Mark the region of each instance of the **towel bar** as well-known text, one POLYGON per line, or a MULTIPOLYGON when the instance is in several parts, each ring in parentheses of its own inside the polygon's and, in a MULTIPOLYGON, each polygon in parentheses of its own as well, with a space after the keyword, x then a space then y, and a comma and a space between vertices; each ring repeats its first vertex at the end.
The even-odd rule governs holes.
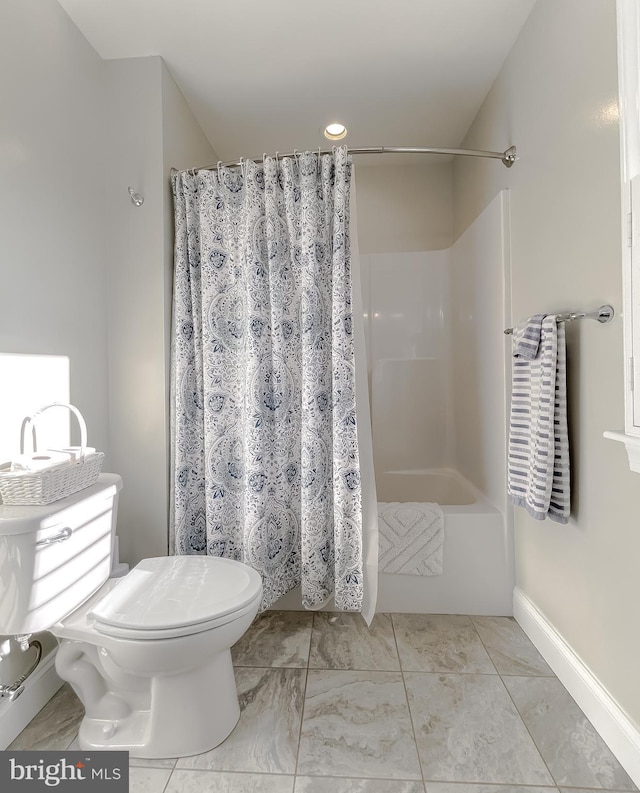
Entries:
MULTIPOLYGON (((610 305, 606 304, 599 307, 597 310, 589 312, 574 312, 560 313, 556 315, 556 321, 564 322, 568 322, 584 318, 594 319, 601 323, 609 323, 613 318, 615 313, 614 308, 610 305)), ((508 328, 504 330, 504 334, 509 335, 513 334, 513 328, 508 328)))

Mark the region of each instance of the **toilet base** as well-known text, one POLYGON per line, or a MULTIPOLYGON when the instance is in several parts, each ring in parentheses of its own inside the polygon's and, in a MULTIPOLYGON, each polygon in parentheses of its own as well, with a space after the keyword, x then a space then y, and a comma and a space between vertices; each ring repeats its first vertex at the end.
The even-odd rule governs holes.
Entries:
MULTIPOLYGON (((150 689, 150 708, 130 709, 129 714, 118 718, 101 718, 100 706, 90 708, 92 715, 85 715, 81 723, 78 739, 82 750, 127 750, 131 757, 153 759, 172 758, 200 754, 210 750, 224 741, 238 722, 240 711, 230 651, 228 649, 216 654, 206 665, 184 674, 148 678, 150 689)), ((68 679, 82 700, 82 687, 74 685, 77 681, 68 679)), ((107 706, 111 716, 113 710, 113 701, 107 706)))

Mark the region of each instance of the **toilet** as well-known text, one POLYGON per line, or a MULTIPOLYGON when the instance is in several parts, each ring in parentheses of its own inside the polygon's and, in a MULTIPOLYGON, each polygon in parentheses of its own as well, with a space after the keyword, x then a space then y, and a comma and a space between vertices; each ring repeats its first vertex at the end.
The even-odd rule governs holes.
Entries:
POLYGON ((103 473, 95 485, 47 506, 0 506, 0 635, 28 634, 49 629, 59 640, 55 666, 59 676, 71 684, 86 710, 78 734, 81 749, 127 750, 133 758, 169 758, 203 753, 220 744, 232 732, 240 713, 230 651, 253 621, 263 596, 260 574, 238 561, 208 556, 173 556, 144 559, 123 578, 109 580, 121 477, 103 473))

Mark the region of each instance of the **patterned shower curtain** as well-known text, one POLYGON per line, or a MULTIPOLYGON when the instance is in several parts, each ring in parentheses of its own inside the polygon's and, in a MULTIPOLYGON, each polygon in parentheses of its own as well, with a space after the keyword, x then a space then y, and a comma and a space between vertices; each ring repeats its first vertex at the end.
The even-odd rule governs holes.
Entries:
POLYGON ((319 608, 333 593, 338 609, 360 611, 363 597, 361 488, 356 413, 349 219, 351 162, 345 147, 329 155, 303 154, 279 160, 267 156, 261 165, 246 161, 241 167, 173 173, 176 236, 172 362, 172 537, 174 553, 216 555, 243 561, 261 573, 264 586, 263 609, 300 584, 304 607, 319 608))

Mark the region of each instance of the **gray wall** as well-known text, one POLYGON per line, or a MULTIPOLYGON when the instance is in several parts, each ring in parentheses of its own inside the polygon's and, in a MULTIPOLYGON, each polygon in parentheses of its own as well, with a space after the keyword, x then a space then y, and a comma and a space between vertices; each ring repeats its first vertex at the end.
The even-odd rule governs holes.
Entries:
POLYGON ((534 521, 521 509, 515 509, 516 583, 634 721, 640 724, 640 688, 637 677, 640 637, 637 627, 637 606, 640 596, 638 515, 640 511, 640 478, 629 472, 624 447, 602 438, 603 430, 623 427, 623 389, 620 194, 615 3, 611 0, 539 0, 463 143, 466 147, 499 149, 516 143, 521 160, 509 171, 494 163, 459 159, 454 165, 454 236, 458 237, 502 187, 510 189, 512 288, 513 318, 518 319, 542 311, 595 308, 602 303, 613 303, 619 317, 607 326, 587 321, 567 325, 569 409, 573 489, 572 518, 568 526, 534 521))
POLYGON ((452 239, 452 162, 433 161, 428 164, 419 161, 409 164, 403 155, 378 155, 373 164, 369 164, 376 155, 354 156, 357 197, 357 222, 360 254, 399 253, 438 250, 450 247, 452 239))
POLYGON ((70 397, 86 417, 90 444, 107 453, 104 469, 123 475, 118 529, 123 560, 133 563, 144 557, 168 552, 168 370, 172 256, 170 168, 210 164, 217 158, 160 57, 103 62, 54 0, 9 0, 3 4, 0 31, 0 92, 2 96, 2 126, 0 208, 2 255, 0 259, 0 353, 61 355, 70 359, 70 397), (139 210, 129 202, 128 185, 146 197, 139 210))
MULTIPOLYGON (((56 2, 49 0, 4 0, 0 30, 0 93, 2 97, 0 159, 0 243, 0 353, 69 357, 70 401, 78 406, 88 423, 90 445, 109 453, 107 345, 107 323, 105 295, 105 243, 108 231, 105 222, 105 123, 103 63, 56 2)), ((27 666, 32 657, 13 652, 2 660, 1 682, 11 683, 27 666)), ((12 382, 0 381, 0 412, 10 397, 12 382)), ((34 383, 36 405, 42 405, 41 383, 34 383)), ((45 639, 47 650, 55 643, 51 637, 45 639)))
MULTIPOLYGON (((2 5, 2 23, 0 27, 0 95, 2 99, 0 141, 0 236, 2 248, 0 259, 0 352, 68 356, 70 363, 70 397, 84 415, 88 425, 90 444, 108 452, 107 363, 107 324, 105 299, 105 241, 108 233, 104 221, 105 119, 102 61, 58 5, 50 0, 6 0, 2 5)), ((0 411, 4 392, 12 385, 1 383, 0 411)))
POLYGON ((172 229, 172 199, 169 184, 170 167, 207 165, 217 158, 160 57, 105 61, 110 112, 109 165, 107 176, 111 233, 109 237, 107 275, 107 306, 109 322, 109 393, 111 456, 112 468, 123 477, 124 487, 120 497, 118 527, 122 560, 134 564, 146 557, 168 553, 169 456, 169 342, 173 246, 172 229), (133 207, 126 190, 129 185, 145 196, 143 207, 133 207))

